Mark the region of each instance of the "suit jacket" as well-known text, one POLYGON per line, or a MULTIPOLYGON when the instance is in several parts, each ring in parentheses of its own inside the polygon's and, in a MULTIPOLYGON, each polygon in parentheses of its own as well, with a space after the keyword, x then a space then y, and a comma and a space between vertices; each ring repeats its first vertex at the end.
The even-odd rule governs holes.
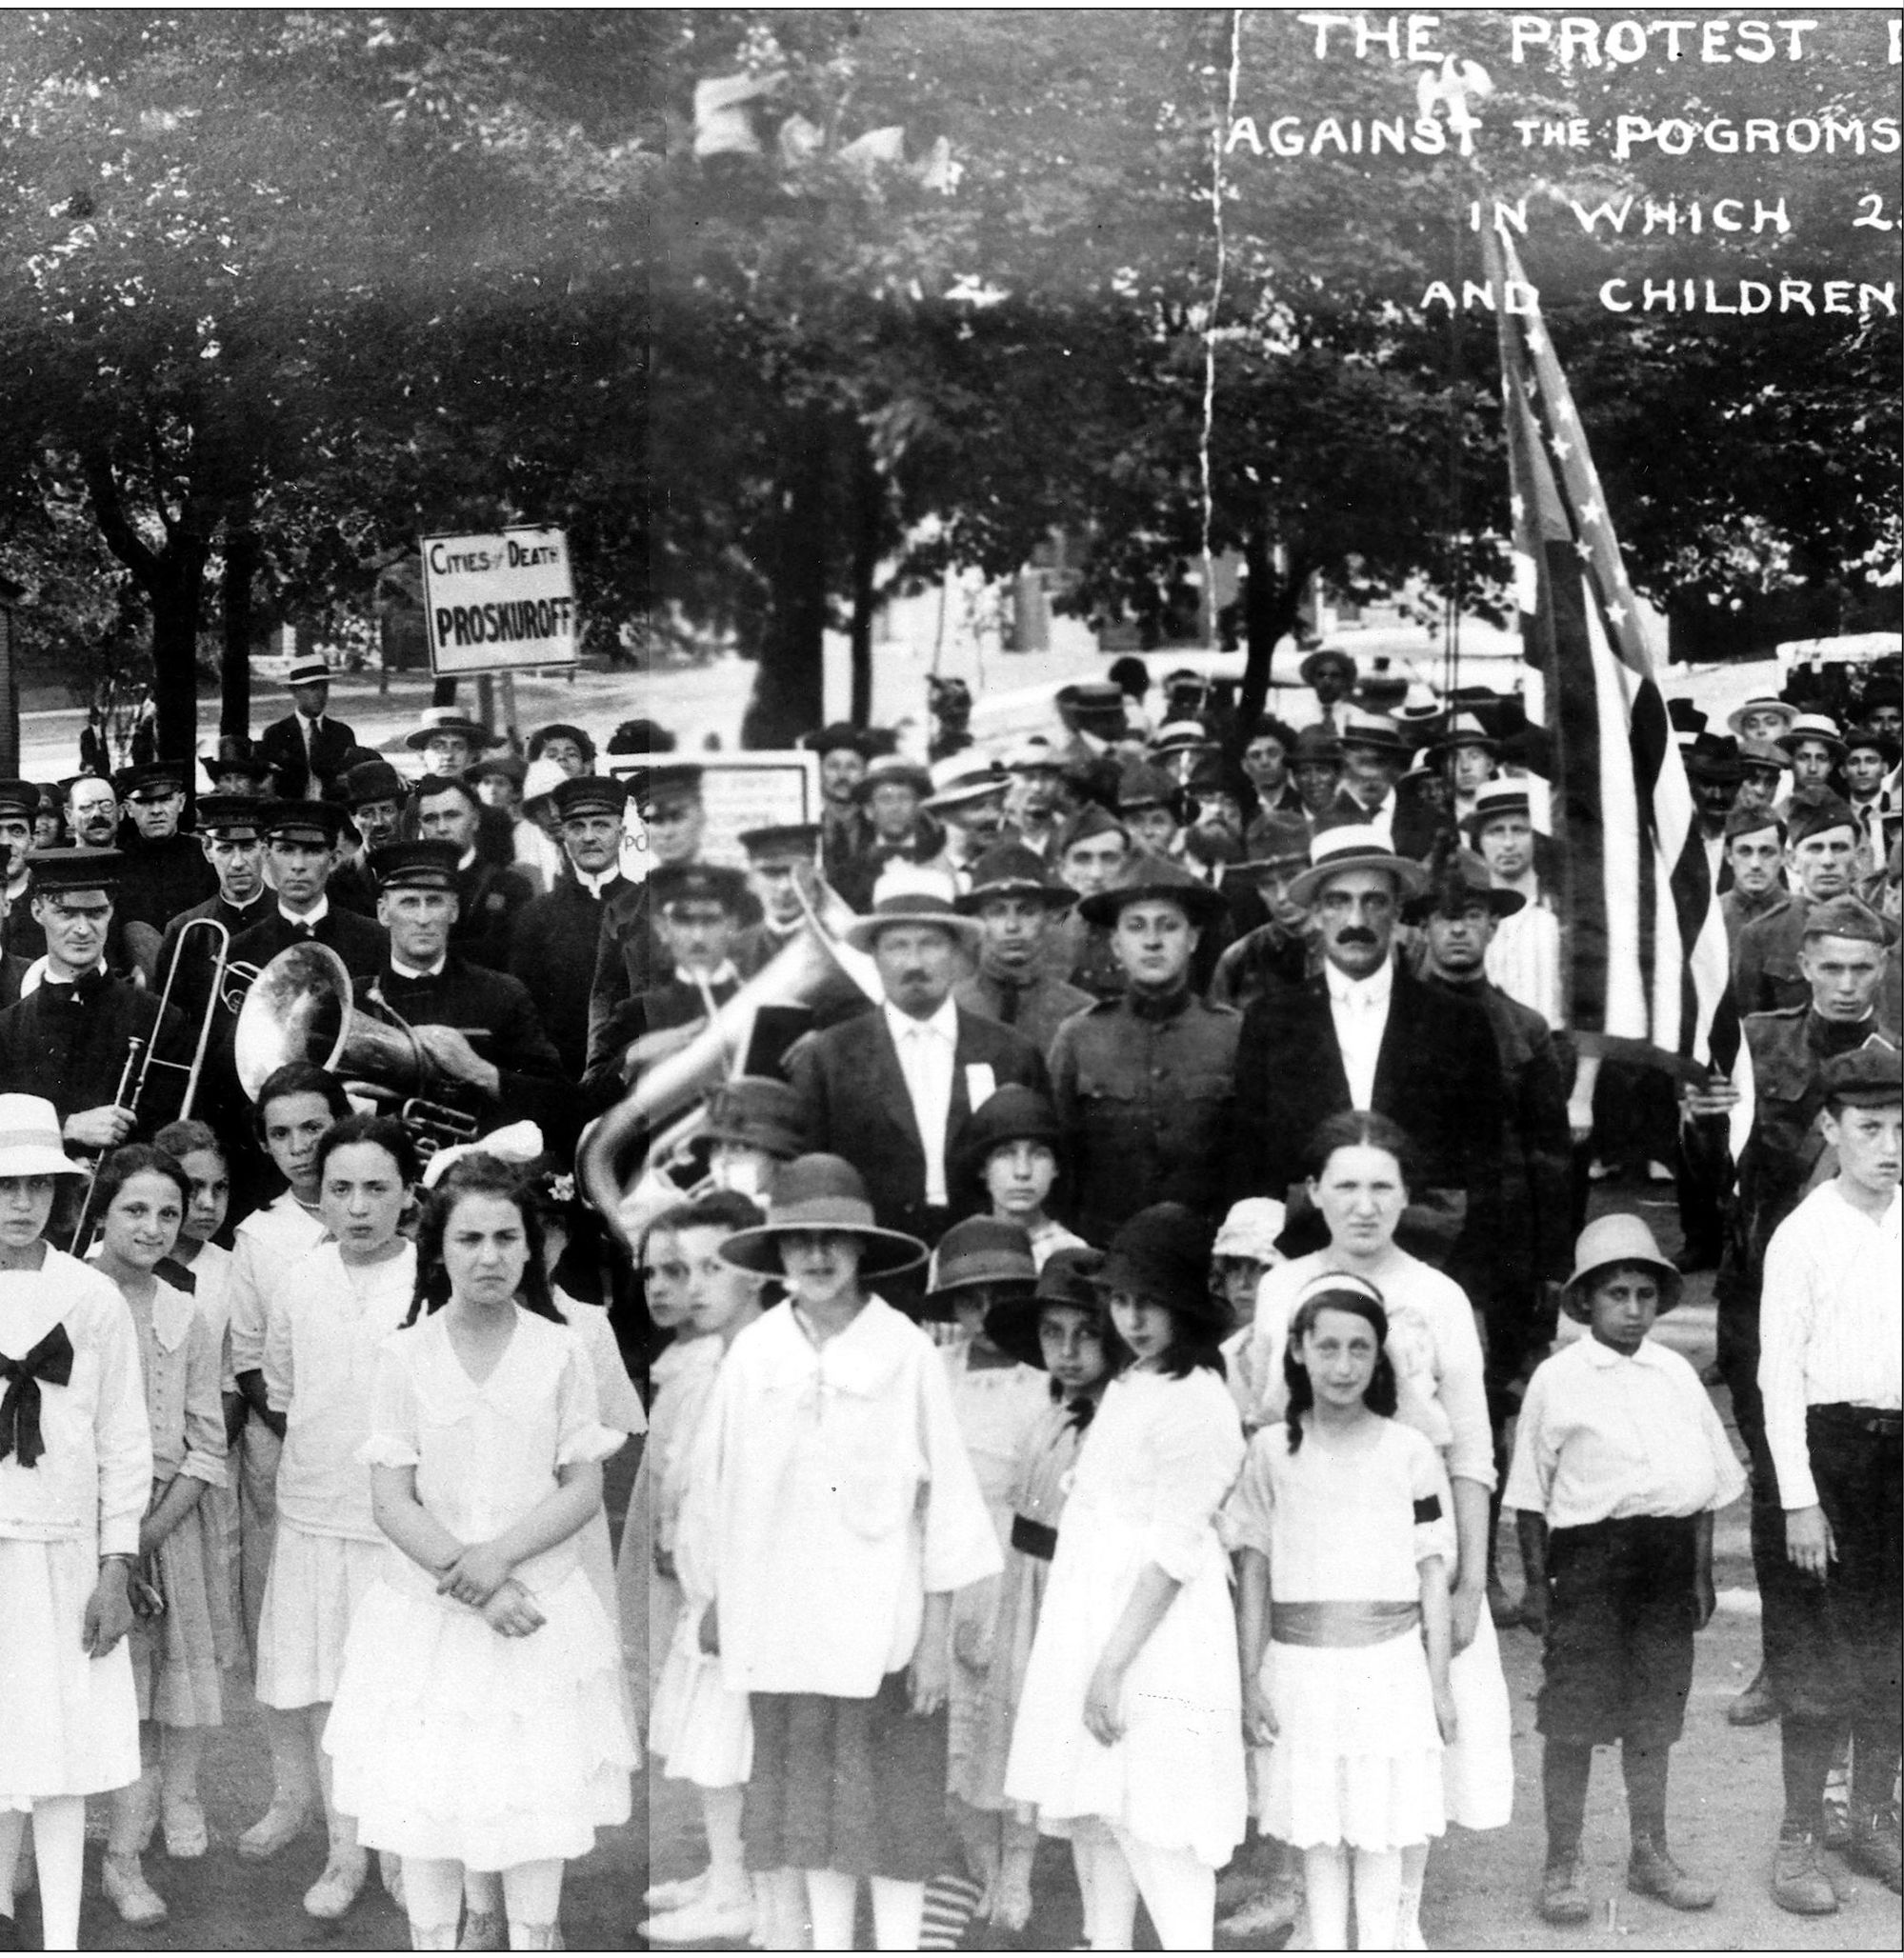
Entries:
MULTIPOLYGON (((1467 1192, 1469 1214, 1449 1269, 1452 1275, 1489 1265, 1485 1235, 1498 1204, 1505 1102, 1501 1065, 1488 1015, 1478 1004, 1434 991, 1398 966, 1374 1076, 1373 1108, 1401 1125, 1419 1153, 1429 1188, 1467 1192)), ((1311 1136, 1325 1118, 1351 1109, 1351 1094, 1333 1019, 1325 973, 1271 992, 1247 1010, 1237 1050, 1237 1129, 1233 1196, 1266 1194, 1280 1198, 1308 1173, 1307 1149, 1311 1136)))
POLYGON ((341 769, 346 752, 358 744, 353 729, 327 713, 320 719, 312 750, 308 760, 301 723, 295 711, 266 727, 257 740, 257 757, 271 767, 277 794, 299 800, 307 794, 307 770, 317 778, 308 790, 311 797, 322 796, 341 769))
POLYGON ((141 923, 161 933, 177 913, 216 894, 217 879, 195 836, 177 834, 159 843, 149 843, 134 835, 121 840, 125 855, 114 903, 115 919, 122 924, 141 923))
POLYGON ((376 917, 379 893, 363 859, 359 856, 348 859, 333 869, 327 882, 326 892, 331 903, 373 921, 376 917))
POLYGON ((548 894, 530 900, 513 916, 507 970, 527 987, 545 1029, 557 1050, 570 1079, 580 1080, 587 1064, 590 995, 605 903, 632 888, 618 876, 599 898, 567 873, 548 894))
POLYGON ((458 919, 451 933, 451 948, 469 963, 499 972, 508 967, 514 918, 537 894, 535 886, 524 872, 489 862, 479 856, 468 869, 457 871, 458 919))
POLYGON ((879 1225, 933 1241, 945 1223, 976 1213, 984 1196, 976 1182, 962 1188, 956 1174, 961 1131, 972 1111, 970 1068, 990 1067, 996 1088, 1016 1083, 1049 1094, 1049 1081, 1043 1058, 1023 1035, 961 1008, 957 1011, 952 1103, 946 1140, 950 1212, 928 1212, 924 1151, 896 1049, 882 1011, 810 1033, 789 1052, 785 1069, 799 1098, 805 1148, 841 1155, 861 1171, 879 1225))
POLYGON ((571 1149, 582 1119, 573 1087, 565 1076, 559 1056, 541 1025, 527 989, 516 978, 473 965, 451 950, 440 973, 421 978, 398 976, 385 963, 374 973, 353 977, 353 997, 367 1011, 386 1021, 393 1016, 413 1026, 451 1026, 463 1030, 479 1055, 496 1065, 501 1079, 493 1098, 467 1084, 433 1079, 422 1090, 426 1098, 457 1107, 476 1117, 482 1133, 525 1118, 539 1124, 550 1150, 565 1158, 571 1149))

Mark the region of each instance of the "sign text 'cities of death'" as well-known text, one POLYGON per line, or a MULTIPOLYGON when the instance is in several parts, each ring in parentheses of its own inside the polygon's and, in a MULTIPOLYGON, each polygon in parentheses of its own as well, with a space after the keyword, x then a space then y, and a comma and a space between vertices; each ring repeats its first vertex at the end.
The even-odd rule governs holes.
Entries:
POLYGON ((571 561, 565 533, 553 528, 518 528, 492 534, 429 537, 420 540, 431 672, 444 677, 575 664, 578 633, 571 561))

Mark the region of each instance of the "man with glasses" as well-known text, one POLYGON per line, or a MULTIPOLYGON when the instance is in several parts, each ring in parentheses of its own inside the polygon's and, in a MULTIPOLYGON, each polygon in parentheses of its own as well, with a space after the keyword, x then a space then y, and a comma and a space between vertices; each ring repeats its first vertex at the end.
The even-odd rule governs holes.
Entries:
POLYGON ((36 856, 30 865, 30 911, 46 938, 46 953, 25 976, 20 1002, 0 1012, 0 1077, 15 1092, 43 1096, 59 1111, 64 1138, 74 1149, 92 1155, 137 1136, 149 1137, 177 1113, 185 1076, 170 1069, 154 1069, 135 1115, 118 1101, 122 1079, 130 1095, 139 1069, 126 1076, 134 1040, 144 1048, 156 1039, 161 1059, 182 1060, 186 1021, 170 1009, 161 1028, 156 997, 108 970, 105 954, 123 862, 118 853, 81 848, 36 856))

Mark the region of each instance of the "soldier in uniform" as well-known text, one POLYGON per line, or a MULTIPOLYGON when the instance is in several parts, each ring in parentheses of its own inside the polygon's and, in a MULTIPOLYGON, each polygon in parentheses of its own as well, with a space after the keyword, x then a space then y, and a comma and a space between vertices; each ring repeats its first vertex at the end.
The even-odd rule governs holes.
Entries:
POLYGON ((1222 952, 1212 979, 1210 998, 1243 1010, 1270 991, 1300 984, 1308 972, 1312 954, 1308 913, 1289 897, 1290 885, 1308 864, 1310 831, 1300 815, 1278 814, 1259 818, 1251 826, 1252 859, 1232 869, 1223 882, 1233 913, 1246 920, 1259 905, 1267 919, 1250 928, 1222 952))
POLYGON ((581 775, 564 778, 550 793, 556 811, 565 869, 551 891, 522 907, 513 925, 508 969, 527 986, 570 1078, 579 1081, 586 1067, 590 993, 604 907, 630 888, 620 872, 619 855, 627 790, 622 782, 606 776, 581 775))
MULTIPOLYGON (((589 1051, 595 1052, 598 1032, 614 1013, 650 986, 659 951, 649 879, 641 884, 624 883, 604 901, 590 995, 589 1051)), ((698 763, 660 763, 631 776, 629 794, 648 832, 649 851, 656 868, 700 861, 706 822, 702 792, 703 769, 698 763)))
POLYGON ((1735 805, 1727 819, 1725 836, 1726 859, 1731 874, 1730 886, 1719 899, 1719 911, 1727 932, 1730 959, 1736 966, 1740 937, 1747 926, 1780 906, 1788 895, 1781 878, 1786 833, 1784 822, 1766 805, 1735 805))
MULTIPOLYGON (((184 930, 192 920, 209 919, 225 927, 233 941, 268 915, 275 900, 264 876, 263 804, 251 796, 211 795, 199 798, 197 834, 204 856, 219 883, 216 894, 174 915, 167 926, 154 970, 161 988, 172 969, 184 930)), ((194 934, 187 971, 181 974, 172 1000, 189 1017, 195 1017, 207 1001, 214 955, 204 934, 194 934)))
MULTIPOLYGON (((1055 860, 1059 878, 1081 900, 1114 887, 1123 877, 1132 858, 1132 841, 1125 827, 1098 804, 1087 803, 1071 820, 1059 836, 1055 860)), ((1112 953, 1107 932, 1090 926, 1075 907, 1050 934, 1051 967, 1072 985, 1099 999, 1114 998, 1124 990, 1125 973, 1112 953)))
POLYGON ((125 927, 143 926, 151 935, 149 945, 140 937, 144 956, 155 957, 160 936, 171 917, 213 894, 217 882, 194 836, 180 833, 188 764, 157 762, 123 769, 115 779, 117 789, 130 818, 130 832, 123 837, 125 861, 114 912, 125 927))
POLYGON ((345 817, 336 805, 316 801, 282 801, 266 805, 262 813, 266 871, 276 900, 262 918, 232 939, 231 961, 261 968, 294 944, 314 941, 335 950, 352 975, 380 971, 387 953, 387 936, 378 925, 331 903, 327 890, 345 817))
POLYGON ((444 841, 385 845, 371 860, 379 890, 379 924, 389 935, 389 953, 379 971, 352 979, 357 1005, 412 1032, 431 1073, 421 1092, 475 1117, 480 1134, 520 1119, 537 1123, 551 1150, 565 1157, 580 1127, 578 1101, 521 981, 468 961, 452 945, 459 900, 456 850, 444 841))
POLYGON ((1834 795, 1795 795, 1787 816, 1786 868, 1793 889, 1786 900, 1745 927, 1739 934, 1734 976, 1734 996, 1742 1015, 1807 1006, 1813 990, 1800 966, 1811 909, 1833 901, 1852 890, 1859 837, 1850 806, 1834 795))
POLYGON ((1105 1245, 1129 1217, 1155 1203, 1176 1200, 1213 1219, 1221 1213, 1230 1171, 1237 1044, 1244 1019, 1234 1009, 1204 1003, 1190 988, 1190 969, 1200 933, 1215 924, 1225 909, 1218 894, 1172 863, 1146 859, 1128 883, 1083 899, 1078 908, 1087 924, 1105 929, 1127 982, 1123 997, 1099 1003, 1063 1023, 1050 1051, 1052 1093, 1065 1135, 1074 1191, 1072 1225, 1088 1241, 1105 1245))
MULTIPOLYGON (((1783 1517, 1765 1433, 1758 1382, 1758 1320, 1765 1247, 1808 1189, 1824 1147, 1815 1123, 1825 1098, 1819 1075, 1827 1060, 1876 1039, 1896 1048, 1899 1029, 1882 1022, 1877 1004, 1888 948, 1886 927, 1862 903, 1846 893, 1804 909, 1797 961, 1808 990, 1805 1002, 1748 1015, 1743 1025, 1755 1088, 1752 1129, 1736 1162, 1735 1189, 1715 1289, 1718 1310, 1718 1366, 1750 1453, 1753 1484, 1752 1548, 1762 1609, 1763 1668, 1728 1711, 1735 1725, 1754 1725, 1777 1716, 1780 1673, 1793 1668, 1814 1631, 1807 1615, 1810 1596, 1786 1559, 1783 1517)), ((1734 1166, 1725 1118, 1739 1098, 1728 1082, 1689 1090, 1683 1099, 1685 1149, 1720 1187, 1733 1180, 1734 1166)))
POLYGON ((314 799, 322 796, 342 766, 345 753, 357 743, 351 726, 327 715, 331 678, 329 667, 321 657, 308 657, 292 663, 284 681, 291 694, 292 712, 266 727, 258 738, 258 757, 270 767, 279 796, 291 799, 314 799))
POLYGON ((1049 969, 1045 949, 1054 922, 1072 908, 1073 893, 1056 881, 1036 853, 1016 841, 995 848, 976 861, 970 889, 957 900, 958 910, 977 920, 982 929, 974 972, 954 985, 954 997, 960 1006, 1019 1030, 1046 1055, 1063 1020, 1093 1004, 1093 997, 1049 969))
POLYGON ((0 1013, 0 1078, 17 1091, 50 1100, 60 1115, 64 1139, 76 1149, 94 1155, 135 1136, 150 1137, 178 1112, 184 1076, 169 1069, 154 1069, 135 1117, 116 1100, 133 1042, 157 1043, 160 1059, 180 1060, 186 1022, 170 1009, 162 1027, 156 996, 107 971, 105 953, 122 860, 117 852, 76 849, 36 855, 31 861, 31 911, 46 937, 45 968, 36 987, 0 1013))
POLYGON ((416 784, 413 802, 419 838, 449 843, 456 849, 458 914, 452 938, 457 952, 472 964, 499 972, 507 968, 514 917, 538 892, 530 877, 515 868, 491 862, 480 853, 478 840, 483 806, 476 792, 462 776, 429 775, 416 784))

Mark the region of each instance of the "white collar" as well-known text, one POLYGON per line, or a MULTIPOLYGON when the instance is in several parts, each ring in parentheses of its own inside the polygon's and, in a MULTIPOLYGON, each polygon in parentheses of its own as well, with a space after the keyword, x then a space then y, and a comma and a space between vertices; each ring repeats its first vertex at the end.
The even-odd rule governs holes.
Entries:
MULTIPOLYGON (((48 975, 49 958, 42 954, 30 964, 22 978, 20 995, 23 999, 37 990, 48 975)), ((79 975, 80 978, 105 976, 108 969, 104 955, 90 972, 79 975)), ((53 983, 78 983, 74 981, 53 983)))
POLYGON ((296 914, 286 909, 281 900, 277 904, 278 914, 287 923, 301 929, 308 926, 313 929, 324 921, 330 913, 328 895, 321 894, 315 906, 308 913, 296 914))
POLYGON ((458 861, 456 868, 459 874, 467 871, 475 864, 478 853, 476 846, 472 843, 458 861))
POLYGON ((949 1045, 955 1048, 957 1039, 957 1007, 955 999, 950 993, 938 1009, 924 1020, 903 1012, 889 1000, 882 1001, 882 1010, 887 1019, 889 1029, 896 1045, 902 1038, 909 1037, 914 1029, 921 1031, 930 1030, 949 1045))
POLYGON ((1633 1354, 1628 1355, 1620 1353, 1593 1336, 1589 1330, 1577 1344, 1584 1349, 1584 1363, 1599 1370, 1608 1370, 1622 1365, 1640 1365, 1657 1369, 1665 1364, 1663 1357, 1664 1349, 1649 1336, 1643 1339, 1633 1354))
MULTIPOLYGON (((707 986, 711 989, 726 984, 737 982, 739 974, 732 960, 725 960, 717 969, 704 975, 707 986)), ((697 993, 700 989, 700 981, 687 969, 676 967, 674 972, 675 981, 697 993)))
POLYGON ((429 967, 417 968, 399 959, 392 951, 390 961, 391 970, 395 977, 413 981, 439 975, 444 971, 448 957, 447 950, 429 967))
POLYGON ((609 888, 619 879, 620 873, 618 866, 611 866, 606 870, 596 873, 584 872, 571 864, 571 874, 577 885, 598 899, 605 895, 609 888))
POLYGON ((1363 979, 1353 979, 1325 958, 1324 972, 1332 1004, 1384 1005, 1392 998, 1394 968, 1392 956, 1373 973, 1363 979))

